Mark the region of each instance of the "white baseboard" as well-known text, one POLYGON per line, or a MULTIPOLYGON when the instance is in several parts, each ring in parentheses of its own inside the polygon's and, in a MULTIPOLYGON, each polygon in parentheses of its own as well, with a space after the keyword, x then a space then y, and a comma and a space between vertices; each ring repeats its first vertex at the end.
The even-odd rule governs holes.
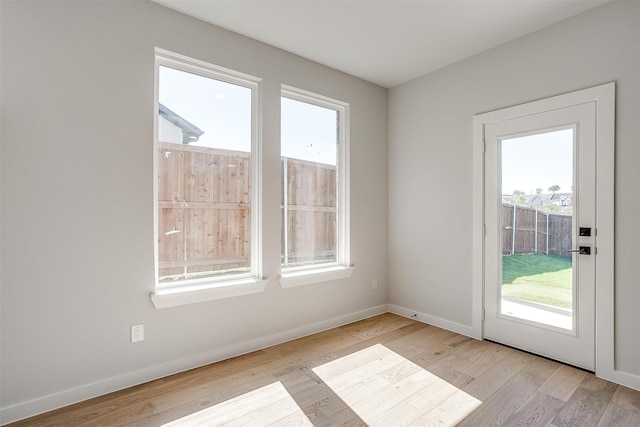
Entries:
POLYGON ((640 391, 640 376, 617 370, 614 370, 610 372, 596 372, 596 376, 601 378, 624 386, 632 389, 640 391))
MULTIPOLYGON (((243 342, 217 350, 157 365, 88 384, 6 407, 0 409, 0 425, 3 425, 95 397, 195 368, 272 346, 388 312, 462 334, 474 338, 472 327, 391 304, 375 307, 292 329, 257 339, 243 342)), ((633 389, 640 390, 640 377, 620 371, 611 371, 600 377, 633 389)))
POLYGON ((455 322, 431 315, 430 315, 406 308, 391 304, 387 304, 388 312, 412 319, 435 326, 470 337, 475 338, 472 326, 460 324, 455 322))
POLYGON ((6 407, 0 408, 0 426, 102 395, 195 368, 279 344, 387 312, 387 304, 375 307, 292 329, 256 339, 239 343, 223 348, 174 361, 167 362, 127 373, 56 393, 6 407))
MULTIPOLYGON (((388 312, 409 318, 458 333, 476 339, 478 339, 471 326, 464 325, 434 316, 422 313, 406 308, 391 304, 387 304, 388 312)), ((640 376, 617 370, 607 370, 603 369, 595 373, 598 377, 632 389, 640 391, 640 376)))

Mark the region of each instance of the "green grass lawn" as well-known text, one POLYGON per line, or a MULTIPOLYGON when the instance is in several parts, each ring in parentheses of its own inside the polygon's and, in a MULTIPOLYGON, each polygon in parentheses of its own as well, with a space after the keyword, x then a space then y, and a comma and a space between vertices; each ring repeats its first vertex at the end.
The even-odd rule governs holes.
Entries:
POLYGON ((502 256, 502 274, 503 278, 502 295, 514 298, 565 308, 571 308, 572 302, 572 259, 555 255, 531 254, 502 256))

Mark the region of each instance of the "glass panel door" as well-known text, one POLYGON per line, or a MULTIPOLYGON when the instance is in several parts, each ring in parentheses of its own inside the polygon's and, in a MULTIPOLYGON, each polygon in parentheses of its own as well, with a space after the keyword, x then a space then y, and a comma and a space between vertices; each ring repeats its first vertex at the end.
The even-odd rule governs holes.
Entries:
POLYGON ((595 103, 588 103, 521 115, 515 114, 504 120, 485 124, 485 175, 484 304, 485 311, 484 334, 486 338, 591 370, 594 364, 595 255, 589 252, 595 247, 595 235, 578 234, 581 229, 591 230, 595 223, 595 169, 595 103))

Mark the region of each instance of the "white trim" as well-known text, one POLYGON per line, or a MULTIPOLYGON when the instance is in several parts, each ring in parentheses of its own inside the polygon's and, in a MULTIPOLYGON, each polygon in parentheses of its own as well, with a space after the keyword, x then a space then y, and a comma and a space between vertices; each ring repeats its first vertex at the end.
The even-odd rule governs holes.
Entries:
POLYGON ((419 312, 403 307, 391 304, 387 304, 388 312, 424 323, 444 329, 477 339, 475 335, 472 327, 435 316, 419 312))
POLYGON ((251 124, 252 128, 251 155, 251 183, 250 196, 251 200, 250 213, 251 235, 251 272, 255 278, 263 278, 263 235, 262 231, 263 227, 263 192, 262 187, 263 177, 262 173, 263 157, 262 141, 263 141, 263 113, 262 108, 263 90, 263 86, 258 78, 252 78, 256 80, 252 88, 252 94, 251 98, 252 104, 252 120, 251 124))
POLYGON ((153 192, 154 262, 155 292, 151 293, 152 302, 156 308, 160 308, 256 293, 264 290, 266 282, 262 277, 262 113, 260 101, 262 94, 262 79, 162 49, 155 48, 155 72, 154 111, 153 192), (167 285, 158 281, 158 187, 157 178, 158 174, 157 155, 158 146, 157 123, 159 96, 159 66, 164 66, 251 89, 251 187, 250 202, 251 244, 251 273, 243 275, 230 275, 204 279, 188 279, 167 285))
POLYGON ((618 382, 622 381, 634 388, 640 388, 640 378, 632 375, 615 370, 614 285, 614 180, 615 82, 541 100, 474 116, 473 130, 474 134, 473 169, 474 173, 473 246, 473 296, 472 305, 473 309, 472 328, 476 336, 482 337, 484 277, 484 239, 483 235, 484 219, 484 157, 481 148, 484 144, 484 125, 491 123, 595 101, 597 121, 597 156, 598 160, 596 213, 597 243, 598 252, 596 258, 596 317, 595 339, 596 355, 596 375, 608 380, 618 382))
POLYGON ((474 136, 472 148, 473 156, 473 161, 472 208, 472 301, 472 336, 477 339, 483 339, 484 333, 483 325, 484 301, 484 240, 485 236, 484 217, 484 153, 485 149, 484 134, 484 123, 476 116, 473 121, 473 136, 474 136))
MULTIPOLYGON (((615 249, 613 233, 597 233, 597 265, 604 264, 607 268, 596 268, 596 282, 607 285, 597 288, 596 293, 597 298, 596 309, 596 375, 600 377, 640 391, 640 376, 616 370, 615 363, 615 303, 614 294, 615 280, 614 271, 615 249)), ((598 141, 612 141, 608 144, 598 144, 596 157, 599 171, 601 167, 612 168, 611 172, 604 174, 598 173, 596 185, 598 194, 596 215, 598 220, 598 229, 615 230, 614 217, 615 196, 614 192, 615 184, 615 177, 613 167, 608 165, 615 165, 615 83, 611 83, 602 87, 597 100, 597 135, 598 141)))
POLYGON ((158 289, 150 295, 154 307, 158 309, 209 301, 220 299, 260 293, 264 291, 267 281, 262 279, 246 278, 247 279, 230 280, 200 285, 182 286, 171 288, 164 288, 158 289))
POLYGON ((152 116, 154 125, 153 132, 152 157, 153 161, 152 165, 153 173, 152 184, 153 222, 153 250, 154 270, 153 274, 154 280, 153 285, 154 289, 158 285, 159 259, 158 255, 159 251, 158 230, 159 226, 158 203, 158 173, 159 167, 158 163, 159 135, 159 74, 160 67, 159 66, 158 50, 156 48, 156 55, 154 61, 154 99, 152 116))
POLYGON ((109 393, 213 363, 276 345, 306 336, 375 316, 387 312, 387 305, 381 305, 310 324, 301 326, 267 336, 245 341, 184 358, 163 363, 80 386, 12 405, 0 408, 0 424, 6 424, 109 393))
POLYGON ((335 280, 350 278, 355 267, 347 267, 340 265, 333 265, 335 266, 311 269, 298 269, 300 270, 288 269, 283 272, 279 279, 282 288, 288 288, 335 280))
POLYGON ((156 47, 155 52, 157 61, 169 67, 211 78, 222 81, 247 87, 258 86, 262 79, 251 75, 196 59, 160 48, 156 47))
POLYGON ((600 372, 596 372, 596 376, 604 379, 624 386, 633 389, 640 391, 640 376, 618 370, 612 370, 614 371, 600 372))

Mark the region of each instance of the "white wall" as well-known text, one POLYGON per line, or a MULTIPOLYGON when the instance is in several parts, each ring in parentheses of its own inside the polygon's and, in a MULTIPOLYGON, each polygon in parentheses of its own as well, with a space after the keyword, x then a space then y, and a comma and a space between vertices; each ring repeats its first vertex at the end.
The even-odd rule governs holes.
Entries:
POLYGON ((640 193, 637 186, 640 181, 640 2, 613 2, 392 89, 389 95, 389 278, 389 304, 426 314, 437 322, 458 325, 458 329, 471 329, 472 267, 472 123, 473 115, 613 81, 617 81, 615 204, 616 233, 615 292, 615 351, 616 369, 640 379, 640 257, 637 245, 640 240, 640 193))
POLYGON ((175 143, 179 144, 183 144, 183 132, 181 128, 170 122, 162 116, 158 116, 158 141, 175 143))
POLYGON ((1 420, 5 422, 170 373, 384 311, 387 298, 387 90, 148 2, 2 2, 1 7, 2 96, 1 223, 1 420), (148 296, 154 287, 152 183, 154 98, 154 47, 158 47, 263 78, 264 137, 264 273, 269 280, 265 293, 159 310, 154 309, 148 296), (280 243, 279 98, 282 83, 344 101, 351 104, 351 259, 356 268, 350 279, 284 290, 278 284, 280 243), (145 323, 145 341, 134 344, 129 343, 129 326, 145 323), (370 290, 373 277, 379 279, 378 291, 370 290))

